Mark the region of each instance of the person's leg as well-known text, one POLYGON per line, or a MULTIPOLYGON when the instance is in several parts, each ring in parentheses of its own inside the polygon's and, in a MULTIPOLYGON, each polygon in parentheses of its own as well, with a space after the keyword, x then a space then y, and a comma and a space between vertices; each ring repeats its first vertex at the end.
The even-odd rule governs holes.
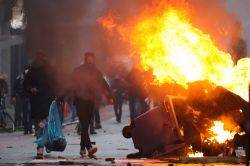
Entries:
POLYGON ((95 129, 99 129, 102 128, 101 123, 100 115, 99 110, 99 106, 95 106, 94 110, 95 118, 95 129))
POLYGON ((136 105, 135 101, 135 97, 131 96, 129 96, 129 105, 130 115, 131 121, 134 120, 135 116, 135 103, 136 105))
POLYGON ((94 127, 94 122, 95 118, 94 120, 95 116, 94 118, 95 114, 94 116, 94 110, 91 117, 91 118, 89 130, 90 130, 90 134, 96 134, 94 127))
POLYGON ((28 115, 27 128, 31 135, 33 133, 32 126, 33 123, 31 115, 31 110, 30 101, 27 97, 26 101, 26 105, 28 112, 28 113, 27 117, 28 115))
MULTIPOLYGON (((35 126, 35 130, 36 138, 38 139, 42 136, 44 127, 45 127, 45 124, 43 120, 39 119, 34 119, 35 126)), ((43 146, 39 146, 38 144, 37 149, 37 159, 41 159, 43 158, 43 154, 44 148, 43 146)))
POLYGON ((22 121, 21 123, 22 119, 22 115, 21 117, 22 109, 22 105, 21 98, 18 96, 17 95, 15 106, 15 116, 14 114, 15 118, 15 126, 16 128, 20 128, 22 124, 22 121))
POLYGON ((24 130, 24 134, 28 134, 28 110, 24 108, 23 109, 23 122, 24 130))
POLYGON ((71 100, 69 103, 71 114, 71 121, 74 121, 76 117, 76 110, 75 106, 71 100))
POLYGON ((92 147, 88 131, 90 124, 91 119, 93 114, 94 104, 94 102, 90 101, 85 101, 83 100, 79 102, 78 101, 76 105, 78 117, 81 124, 82 129, 81 130, 81 140, 80 147, 81 145, 81 150, 85 150, 85 147, 88 150, 92 148, 92 147))
POLYGON ((120 98, 118 104, 118 111, 119 109, 118 114, 118 118, 119 122, 121 122, 122 112, 122 106, 123 102, 122 98, 120 98))
POLYGON ((116 121, 119 122, 118 109, 118 102, 116 98, 114 100, 114 105, 113 103, 114 107, 114 110, 116 118, 116 121))
POLYGON ((14 112, 15 110, 14 115, 14 120, 15 128, 16 128, 20 127, 18 125, 18 120, 19 110, 17 100, 14 106, 14 112))
POLYGON ((63 102, 59 101, 58 100, 57 105, 58 110, 61 123, 62 125, 64 118, 64 106, 63 102))

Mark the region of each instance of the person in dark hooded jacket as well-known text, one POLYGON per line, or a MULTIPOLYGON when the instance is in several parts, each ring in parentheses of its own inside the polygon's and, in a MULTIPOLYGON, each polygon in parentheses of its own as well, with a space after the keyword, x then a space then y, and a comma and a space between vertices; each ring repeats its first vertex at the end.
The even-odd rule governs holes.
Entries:
MULTIPOLYGON (((35 59, 32 64, 31 67, 26 76, 23 85, 25 90, 28 94, 30 99, 31 111, 31 117, 34 121, 35 127, 35 133, 38 139, 42 134, 43 128, 45 127, 46 119, 48 116, 50 105, 55 98, 55 91, 56 83, 55 79, 56 73, 54 68, 52 68, 48 61, 47 56, 42 52, 38 52, 35 59)), ((43 158, 43 151, 44 147, 37 146, 37 158, 43 158)))
POLYGON ((106 96, 111 103, 112 99, 109 87, 102 74, 95 64, 95 58, 94 53, 88 51, 85 55, 84 63, 75 69, 72 74, 71 81, 72 82, 71 87, 73 91, 74 95, 74 101, 81 126, 81 132, 80 155, 84 157, 86 154, 86 148, 89 156, 92 157, 95 152, 96 154, 97 148, 92 146, 90 140, 88 131, 91 121, 95 107, 95 102, 98 97, 102 94, 106 96))

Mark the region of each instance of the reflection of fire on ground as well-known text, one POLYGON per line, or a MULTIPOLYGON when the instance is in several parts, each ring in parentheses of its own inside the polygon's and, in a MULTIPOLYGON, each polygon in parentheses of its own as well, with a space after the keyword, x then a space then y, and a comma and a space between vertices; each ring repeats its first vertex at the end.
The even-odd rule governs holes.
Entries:
POLYGON ((243 114, 247 106, 248 94, 248 86, 250 82, 250 59, 246 58, 240 59, 235 66, 230 54, 219 49, 209 34, 207 34, 190 23, 190 14, 192 11, 184 1, 180 4, 172 3, 168 1, 161 0, 149 7, 136 17, 128 22, 120 24, 115 23, 114 17, 110 14, 106 17, 101 17, 98 21, 105 28, 111 31, 115 30, 120 34, 123 39, 131 45, 131 54, 139 56, 139 61, 138 68, 145 73, 150 73, 151 77, 144 77, 143 84, 153 99, 159 99, 159 97, 168 94, 186 97, 186 101, 175 110, 180 124, 186 127, 186 132, 191 132, 191 134, 186 134, 186 142, 191 144, 198 151, 201 145, 200 141, 206 144, 220 146, 220 144, 229 144, 239 129, 239 125, 242 120, 243 114), (228 121, 223 117, 230 117, 228 121))

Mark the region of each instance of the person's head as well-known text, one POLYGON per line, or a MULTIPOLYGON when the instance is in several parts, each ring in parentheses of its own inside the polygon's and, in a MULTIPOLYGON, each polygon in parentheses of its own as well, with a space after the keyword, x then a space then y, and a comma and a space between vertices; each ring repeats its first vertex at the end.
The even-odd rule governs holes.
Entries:
POLYGON ((84 56, 84 63, 87 64, 95 64, 95 57, 94 53, 90 52, 86 52, 84 56))

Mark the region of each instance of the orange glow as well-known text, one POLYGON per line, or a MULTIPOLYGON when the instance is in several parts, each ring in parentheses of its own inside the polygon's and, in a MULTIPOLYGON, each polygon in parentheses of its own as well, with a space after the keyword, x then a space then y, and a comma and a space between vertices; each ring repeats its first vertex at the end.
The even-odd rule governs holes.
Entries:
POLYGON ((194 153, 190 153, 189 152, 188 157, 204 157, 203 153, 201 152, 195 152, 194 153))
POLYGON ((108 29, 116 28, 124 40, 130 43, 132 54, 140 56, 140 65, 144 71, 152 70, 155 80, 151 83, 159 85, 166 83, 177 83, 187 89, 189 81, 190 82, 202 80, 207 80, 225 88, 247 100, 248 100, 248 85, 250 82, 250 59, 248 58, 241 59, 235 66, 234 64, 231 55, 218 49, 210 36, 192 25, 189 18, 188 9, 182 9, 182 10, 165 3, 159 3, 161 5, 152 5, 152 7, 146 10, 134 20, 126 24, 120 25, 114 24, 110 15, 106 18, 102 18, 102 25, 108 29))
POLYGON ((237 133, 235 131, 231 132, 226 130, 224 130, 224 123, 220 121, 214 121, 214 126, 213 126, 209 129, 211 132, 212 137, 209 138, 209 141, 216 142, 221 143, 219 144, 226 142, 227 140, 231 140, 235 137, 233 136, 237 133))
POLYGON ((114 15, 113 17, 112 13, 109 13, 107 16, 103 17, 101 17, 97 20, 99 24, 103 25, 101 26, 103 27, 109 31, 112 31, 114 27, 115 29, 116 25, 114 21, 114 15))
POLYGON ((204 157, 204 154, 202 152, 194 151, 192 150, 192 146, 189 147, 190 152, 186 155, 189 157, 204 157))

